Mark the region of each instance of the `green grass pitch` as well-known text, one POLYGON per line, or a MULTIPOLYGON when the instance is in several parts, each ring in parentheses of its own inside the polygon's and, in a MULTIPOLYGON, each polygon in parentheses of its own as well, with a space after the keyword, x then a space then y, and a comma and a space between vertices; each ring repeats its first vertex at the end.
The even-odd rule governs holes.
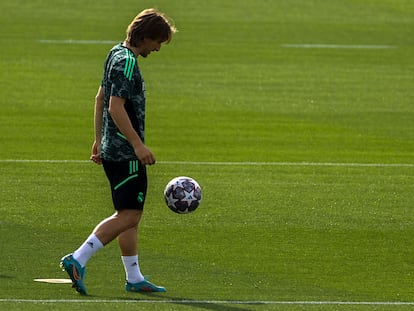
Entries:
POLYGON ((410 310, 414 309, 414 4, 411 0, 288 0, 112 1, 15 0, 1 1, 0 74, 0 310, 189 310, 240 311, 255 310, 410 310), (139 61, 147 85, 147 145, 153 150, 159 163, 149 169, 150 185, 145 215, 140 226, 140 260, 142 271, 168 290, 164 295, 129 294, 123 290, 124 273, 116 243, 110 244, 89 261, 86 285, 91 296, 79 297, 68 285, 35 283, 34 278, 67 278, 57 266, 61 257, 76 248, 99 221, 112 213, 109 189, 101 167, 87 162, 93 137, 93 106, 106 54, 114 42, 123 41, 126 25, 141 9, 154 6, 172 16, 179 31, 169 45, 139 61), (179 175, 193 176, 203 188, 204 200, 196 213, 178 216, 167 209, 161 194, 168 180, 179 175))

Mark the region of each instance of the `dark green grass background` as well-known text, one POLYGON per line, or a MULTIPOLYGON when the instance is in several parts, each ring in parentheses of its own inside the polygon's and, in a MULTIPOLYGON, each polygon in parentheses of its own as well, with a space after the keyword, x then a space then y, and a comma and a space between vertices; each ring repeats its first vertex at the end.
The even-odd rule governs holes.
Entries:
POLYGON ((406 0, 382 0, 174 1, 65 1, 18 0, 0 2, 0 94, 0 310, 70 310, 74 308, 101 310, 133 309, 154 310, 411 310, 414 306, 346 305, 183 304, 139 303, 142 299, 269 301, 414 301, 414 160, 414 2, 406 0), (91 300, 137 299, 137 303, 22 303, 5 299, 82 299, 67 285, 35 284, 34 278, 66 278, 58 269, 59 258, 76 248, 99 221, 112 213, 109 190, 101 168, 86 162, 16 162, 4 160, 88 160, 93 136, 93 103, 102 72, 103 61, 112 44, 80 44, 44 43, 40 40, 100 40, 123 41, 126 24, 142 9, 153 5, 174 18, 179 31, 169 45, 139 61, 147 86, 147 141, 160 163, 149 169, 150 186, 145 216, 140 227, 140 256, 142 271, 169 291, 164 295, 130 295, 123 291, 124 273, 116 244, 110 244, 90 261, 86 281, 91 300), (178 175, 194 176, 204 188, 204 202, 194 214, 176 216, 165 207, 161 193, 167 181, 178 175), (286 44, 387 45, 388 49, 288 48, 286 44), (408 164, 391 166, 298 165, 303 162, 325 163, 408 164), (170 162, 268 162, 264 164, 173 164, 170 162), (292 165, 268 165, 274 162, 288 162, 292 165))

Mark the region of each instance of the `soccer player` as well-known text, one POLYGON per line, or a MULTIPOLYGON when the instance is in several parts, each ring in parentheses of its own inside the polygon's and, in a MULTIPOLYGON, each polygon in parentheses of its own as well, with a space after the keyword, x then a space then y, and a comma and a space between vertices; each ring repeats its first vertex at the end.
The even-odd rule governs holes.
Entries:
POLYGON ((153 165, 156 161, 155 156, 145 144, 145 85, 137 61, 138 56, 145 58, 153 51, 159 51, 163 43, 169 43, 176 29, 168 17, 155 9, 146 9, 137 15, 128 27, 125 41, 113 47, 108 54, 104 67, 103 79, 96 95, 94 120, 95 140, 92 147, 91 160, 98 164, 102 164, 110 184, 115 213, 98 224, 90 235, 79 248, 61 259, 61 266, 69 275, 73 283, 73 287, 82 295, 86 295, 87 291, 84 284, 85 266, 89 259, 99 250, 112 241, 117 238, 121 253, 126 275, 126 282, 125 289, 129 292, 166 292, 165 288, 153 284, 144 278, 140 270, 138 259, 138 225, 142 216, 147 189, 147 182, 146 165, 153 165))

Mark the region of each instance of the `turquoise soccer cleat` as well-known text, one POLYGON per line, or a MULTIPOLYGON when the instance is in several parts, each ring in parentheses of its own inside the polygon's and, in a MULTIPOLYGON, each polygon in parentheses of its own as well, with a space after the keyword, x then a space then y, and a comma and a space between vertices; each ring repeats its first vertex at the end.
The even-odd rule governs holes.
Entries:
POLYGON ((166 289, 163 287, 157 286, 153 284, 145 279, 144 280, 144 281, 136 283, 131 283, 127 282, 125 286, 126 291, 129 292, 166 292, 166 289))
POLYGON ((72 287, 76 289, 77 293, 78 292, 82 295, 87 295, 87 292, 85 287, 83 283, 83 279, 84 279, 86 273, 85 268, 82 268, 78 261, 77 261, 73 258, 73 254, 68 254, 61 259, 60 266, 63 270, 67 272, 69 276, 72 281, 72 287))

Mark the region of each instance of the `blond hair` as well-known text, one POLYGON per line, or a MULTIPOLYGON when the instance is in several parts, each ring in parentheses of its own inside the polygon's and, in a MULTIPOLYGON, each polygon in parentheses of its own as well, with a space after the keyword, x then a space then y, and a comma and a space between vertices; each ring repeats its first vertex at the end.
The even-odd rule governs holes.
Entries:
POLYGON ((133 20, 127 28, 126 33, 126 37, 125 41, 134 47, 138 47, 144 39, 156 40, 162 43, 168 43, 172 40, 172 35, 177 31, 172 21, 164 14, 153 8, 151 8, 143 11, 138 14, 133 20))

